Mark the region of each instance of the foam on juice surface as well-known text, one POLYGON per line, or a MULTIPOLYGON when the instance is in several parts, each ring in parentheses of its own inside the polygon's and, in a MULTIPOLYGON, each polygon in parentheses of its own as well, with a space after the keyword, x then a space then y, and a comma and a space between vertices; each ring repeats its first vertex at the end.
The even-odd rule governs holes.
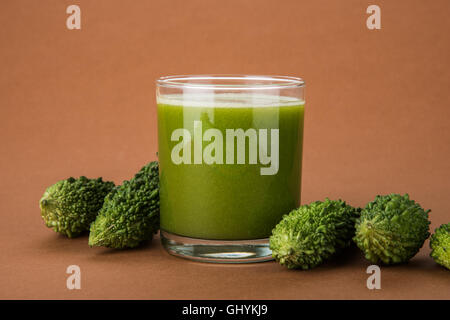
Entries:
POLYGON ((220 107, 225 108, 241 108, 264 107, 272 107, 297 106, 304 105, 304 101, 294 97, 271 95, 240 93, 221 93, 219 94, 171 94, 161 95, 157 97, 158 104, 192 107, 207 107, 216 108, 220 107))

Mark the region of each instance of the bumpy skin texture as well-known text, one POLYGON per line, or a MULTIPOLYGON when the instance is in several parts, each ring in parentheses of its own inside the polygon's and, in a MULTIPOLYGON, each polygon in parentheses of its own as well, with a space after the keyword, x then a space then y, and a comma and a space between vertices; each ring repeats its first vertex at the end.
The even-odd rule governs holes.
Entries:
POLYGON ((419 250, 423 245, 424 241, 430 236, 428 214, 430 210, 426 211, 416 202, 409 199, 409 195, 390 194, 383 196, 376 196, 375 200, 371 202, 362 210, 361 215, 356 224, 356 232, 354 240, 358 247, 364 252, 366 259, 373 263, 395 264, 405 262, 411 259, 419 250))
POLYGON ((435 261, 437 263, 450 270, 450 223, 444 224, 437 228, 434 233, 430 239, 430 247, 432 250, 430 255, 435 261))
POLYGON ((270 248, 272 251, 272 255, 280 264, 292 269, 300 268, 305 270, 315 267, 323 262, 340 250, 350 245, 355 230, 354 227, 356 219, 359 217, 359 210, 348 205, 343 200, 332 200, 326 199, 324 202, 317 201, 310 204, 301 206, 289 214, 284 216, 280 223, 273 230, 270 239, 270 248))
POLYGON ((89 242, 89 246, 101 246, 119 249, 136 247, 144 241, 153 239, 153 234, 159 230, 159 189, 158 166, 158 162, 151 162, 145 166, 129 181, 124 181, 122 185, 115 188, 106 196, 103 206, 98 215, 95 221, 91 224, 89 242))
POLYGON ((46 226, 70 238, 75 237, 88 230, 91 223, 96 217, 103 204, 105 196, 114 188, 114 182, 105 182, 101 178, 95 179, 91 179, 81 176, 79 179, 71 178, 59 181, 52 186, 48 187, 40 200, 39 205, 41 209, 41 214, 46 226))

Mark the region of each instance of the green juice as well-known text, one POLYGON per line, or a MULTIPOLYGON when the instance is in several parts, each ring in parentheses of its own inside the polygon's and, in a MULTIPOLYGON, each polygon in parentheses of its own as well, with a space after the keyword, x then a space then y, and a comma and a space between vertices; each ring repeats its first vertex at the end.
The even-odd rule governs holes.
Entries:
POLYGON ((242 240, 267 238, 282 216, 300 205, 300 195, 304 106, 302 101, 293 98, 266 96, 256 97, 224 96, 203 104, 199 102, 190 102, 181 97, 158 100, 158 134, 160 170, 160 196, 161 230, 174 234, 193 238, 219 240, 242 240), (238 138, 228 139, 227 130, 231 129, 249 133, 241 142, 240 146, 245 146, 245 155, 239 148, 238 138), (174 131, 181 128, 190 135, 174 138, 174 131), (273 156, 270 164, 263 163, 261 152, 273 156), (215 158, 215 162, 207 161, 207 152, 215 158), (267 133, 267 143, 260 139, 263 133, 267 133), (263 174, 261 169, 270 167, 269 174, 263 174), (216 132, 215 137, 206 137, 208 132, 216 132), (222 134, 223 142, 219 141, 218 132, 222 134), (214 150, 207 146, 216 142, 214 150), (278 160, 274 159, 278 150, 278 160), (186 160, 180 164, 180 158, 186 160))

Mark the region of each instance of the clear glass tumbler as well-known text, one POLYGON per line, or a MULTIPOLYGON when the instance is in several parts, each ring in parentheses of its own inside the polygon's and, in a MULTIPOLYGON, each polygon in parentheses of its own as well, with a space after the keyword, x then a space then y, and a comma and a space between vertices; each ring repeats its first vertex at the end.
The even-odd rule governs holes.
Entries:
POLYGON ((169 253, 191 259, 209 262, 236 263, 265 261, 272 259, 268 239, 274 226, 280 221, 282 216, 300 205, 301 171, 304 115, 304 81, 300 78, 280 76, 210 75, 165 76, 157 80, 158 130, 160 173, 160 195, 161 237, 163 245, 169 253))

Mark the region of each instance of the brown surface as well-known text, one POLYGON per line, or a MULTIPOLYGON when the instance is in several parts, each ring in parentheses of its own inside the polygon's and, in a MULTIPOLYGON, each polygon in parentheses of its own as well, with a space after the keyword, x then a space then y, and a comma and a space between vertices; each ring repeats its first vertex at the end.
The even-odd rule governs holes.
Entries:
POLYGON ((428 257, 428 241, 418 255, 407 265, 382 269, 382 289, 376 292, 367 290, 365 268, 369 265, 355 249, 340 259, 308 272, 289 271, 274 263, 233 266, 193 263, 165 254, 158 241, 137 250, 119 251, 88 247, 86 237, 68 241, 44 226, 39 214, 38 201, 46 186, 70 175, 102 176, 118 183, 129 177, 143 164, 155 157, 157 137, 154 80, 161 75, 207 73, 277 74, 303 76, 307 82, 307 105, 304 152, 303 201, 340 197, 355 205, 362 205, 379 193, 407 192, 426 208, 431 208, 432 228, 449 221, 450 161, 450 80, 449 1, 284 1, 111 1, 2 0, 0 6, 0 100, 1 150, 0 208, 2 217, 0 227, 0 298, 262 298, 266 299, 341 298, 450 298, 450 273, 439 267, 428 257), (82 31, 68 31, 65 26, 65 8, 74 1, 82 8, 82 31), (382 31, 369 31, 365 26, 365 8, 373 2, 382 7, 382 31), (65 268, 72 263, 82 268, 82 289, 70 291, 65 288, 65 268))

